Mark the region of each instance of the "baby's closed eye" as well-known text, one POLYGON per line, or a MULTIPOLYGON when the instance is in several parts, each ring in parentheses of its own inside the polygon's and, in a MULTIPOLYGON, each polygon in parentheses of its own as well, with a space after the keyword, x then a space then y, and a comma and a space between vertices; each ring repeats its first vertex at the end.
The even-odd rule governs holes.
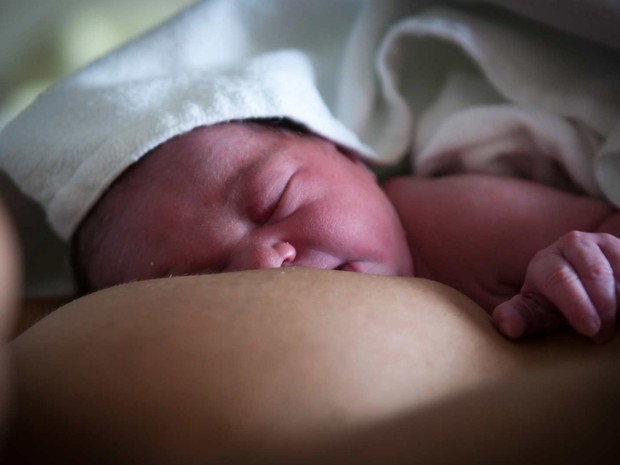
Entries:
POLYGON ((275 219, 279 219, 286 215, 286 197, 290 190, 291 182, 294 176, 289 176, 291 177, 278 179, 276 183, 264 187, 260 193, 256 194, 250 194, 249 205, 247 212, 248 217, 255 225, 264 225, 269 223, 275 219))

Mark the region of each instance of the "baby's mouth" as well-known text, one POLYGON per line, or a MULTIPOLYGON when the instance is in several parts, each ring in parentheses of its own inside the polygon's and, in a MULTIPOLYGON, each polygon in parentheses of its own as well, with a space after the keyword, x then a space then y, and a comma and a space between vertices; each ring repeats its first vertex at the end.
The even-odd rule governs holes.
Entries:
POLYGON ((359 264, 350 262, 345 262, 338 266, 338 267, 334 268, 334 270, 341 271, 355 272, 359 273, 363 273, 363 271, 360 267, 359 264))
POLYGON ((291 266, 298 266, 318 269, 340 271, 345 271, 359 273, 368 273, 369 269, 373 267, 373 263, 368 261, 358 260, 347 261, 345 257, 338 257, 334 254, 326 253, 319 251, 311 251, 311 253, 306 253, 297 257, 298 258, 288 265, 291 266))

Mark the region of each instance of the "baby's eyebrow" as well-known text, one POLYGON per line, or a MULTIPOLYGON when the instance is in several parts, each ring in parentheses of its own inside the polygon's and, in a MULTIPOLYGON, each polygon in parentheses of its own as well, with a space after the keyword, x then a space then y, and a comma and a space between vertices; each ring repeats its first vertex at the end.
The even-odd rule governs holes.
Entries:
POLYGON ((251 174, 256 168, 256 162, 253 162, 248 165, 241 168, 232 178, 228 185, 225 186, 226 191, 224 197, 226 201, 237 206, 241 205, 247 198, 247 187, 250 181, 251 174))
POLYGON ((243 167, 235 178, 234 178, 231 195, 231 200, 238 202, 243 201, 250 202, 254 199, 249 198, 252 194, 250 186, 256 185, 255 179, 259 177, 263 172, 268 166, 274 162, 274 154, 264 152, 259 155, 247 165, 243 167))

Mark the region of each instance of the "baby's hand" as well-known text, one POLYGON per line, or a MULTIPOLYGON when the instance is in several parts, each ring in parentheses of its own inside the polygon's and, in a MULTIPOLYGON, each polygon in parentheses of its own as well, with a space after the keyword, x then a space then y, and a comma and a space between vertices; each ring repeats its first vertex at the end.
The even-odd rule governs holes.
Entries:
POLYGON ((537 253, 529 264, 521 293, 495 308, 492 314, 493 322, 503 334, 514 339, 530 334, 550 332, 568 323, 579 333, 592 339, 597 342, 604 342, 613 337, 620 299, 619 287, 620 275, 620 239, 612 235, 604 233, 589 233, 574 231, 563 236, 552 245, 537 253))

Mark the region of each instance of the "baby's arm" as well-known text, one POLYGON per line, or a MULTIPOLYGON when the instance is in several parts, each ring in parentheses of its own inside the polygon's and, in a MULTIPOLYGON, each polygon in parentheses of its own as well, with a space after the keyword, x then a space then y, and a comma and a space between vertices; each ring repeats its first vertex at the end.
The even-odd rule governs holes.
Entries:
POLYGON ((598 342, 604 342, 613 337, 620 300, 620 212, 615 212, 608 217, 595 232, 584 232, 572 231, 535 255, 528 267, 521 293, 496 308, 493 313, 493 321, 502 333, 512 338, 518 338, 524 335, 545 332, 568 323, 580 333, 598 342))

